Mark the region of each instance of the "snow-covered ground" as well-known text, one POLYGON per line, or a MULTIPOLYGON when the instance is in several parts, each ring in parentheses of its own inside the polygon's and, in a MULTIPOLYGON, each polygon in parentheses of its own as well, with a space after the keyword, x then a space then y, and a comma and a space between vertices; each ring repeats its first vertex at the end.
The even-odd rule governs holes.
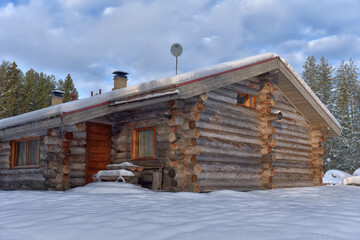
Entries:
POLYGON ((299 239, 360 239, 360 187, 354 186, 330 186, 245 192, 225 191, 217 191, 205 194, 154 192, 123 183, 110 183, 98 182, 66 192, 16 191, 0 191, 0 240, 58 240, 85 239, 89 240, 128 239, 204 239, 208 240, 231 239, 299 239))

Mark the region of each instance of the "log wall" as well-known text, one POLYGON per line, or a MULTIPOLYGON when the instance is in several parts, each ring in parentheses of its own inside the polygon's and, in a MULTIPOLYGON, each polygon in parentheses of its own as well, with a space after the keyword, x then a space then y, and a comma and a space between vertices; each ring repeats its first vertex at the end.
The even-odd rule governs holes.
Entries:
POLYGON ((46 154, 44 159, 46 163, 46 168, 44 171, 45 185, 48 190, 67 190, 71 187, 73 187, 85 185, 85 168, 86 146, 86 124, 82 122, 75 125, 64 128, 49 129, 46 136, 44 138, 44 143, 46 147, 46 154))
MULTIPOLYGON (((113 123, 112 132, 111 164, 116 164, 124 162, 130 162, 133 160, 132 155, 132 132, 134 129, 150 127, 156 127, 156 154, 155 152, 156 158, 142 161, 138 160, 133 161, 134 164, 142 165, 143 164, 165 164, 169 162, 169 155, 171 144, 176 141, 176 136, 174 131, 167 123, 171 115, 170 107, 167 102, 148 107, 144 107, 140 109, 135 109, 130 111, 120 112, 107 116, 107 120, 113 123)), ((152 188, 152 170, 143 170, 139 179, 140 183, 147 187, 152 188)), ((162 189, 166 188, 167 184, 163 182, 162 189)))
POLYGON ((44 143, 44 139, 42 136, 40 139, 40 159, 39 168, 33 169, 10 169, 10 160, 11 150, 10 141, 0 142, 0 189, 32 189, 43 190, 45 189, 43 173, 45 166, 44 158, 45 152, 44 143))
POLYGON ((321 156, 324 150, 321 145, 321 141, 326 137, 323 131, 311 128, 304 117, 298 113, 280 91, 276 90, 272 82, 273 75, 269 74, 247 80, 222 88, 207 93, 208 100, 204 102, 204 108, 196 122, 196 128, 201 133, 196 143, 200 148, 200 152, 196 158, 202 170, 197 180, 203 192, 221 189, 230 189, 243 190, 320 185, 323 174, 320 167, 323 163, 321 156), (236 100, 237 92, 248 94, 256 97, 256 109, 237 105, 236 100))
POLYGON ((311 127, 303 117, 293 108, 280 91, 276 91, 270 96, 275 100, 275 105, 271 107, 271 113, 281 112, 283 116, 283 119, 271 122, 276 132, 274 138, 277 142, 276 147, 272 149, 276 161, 273 162, 273 166, 275 173, 273 177, 273 181, 277 188, 288 187, 314 186, 313 177, 313 170, 311 158, 312 153, 311 132, 311 127))

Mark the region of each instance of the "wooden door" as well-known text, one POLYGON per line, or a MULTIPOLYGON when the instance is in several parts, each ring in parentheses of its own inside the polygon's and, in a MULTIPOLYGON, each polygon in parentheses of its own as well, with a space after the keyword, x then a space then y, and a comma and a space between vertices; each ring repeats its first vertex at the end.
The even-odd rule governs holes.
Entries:
POLYGON ((103 124, 95 123, 87 123, 87 151, 86 158, 87 156, 86 163, 86 183, 93 182, 92 175, 96 173, 100 170, 105 170, 107 165, 110 163, 111 149, 111 126, 103 124))

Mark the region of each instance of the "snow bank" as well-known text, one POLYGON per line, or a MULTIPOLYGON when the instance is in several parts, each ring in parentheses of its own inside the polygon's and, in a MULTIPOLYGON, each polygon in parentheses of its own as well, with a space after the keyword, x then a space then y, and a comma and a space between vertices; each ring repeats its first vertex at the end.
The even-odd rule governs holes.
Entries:
POLYGON ((207 194, 154 192, 140 188, 130 184, 97 182, 65 192, 23 191, 0 191, 0 240, 61 240, 66 239, 73 240, 78 239, 97 240, 101 239, 112 240, 136 240, 140 239, 155 240, 167 240, 200 239, 213 240, 264 239, 275 240, 301 239, 352 240, 359 239, 360 233, 360 192, 358 187, 348 186, 343 186, 278 189, 263 191, 242 192, 228 191, 217 191, 207 194))
POLYGON ((357 169, 353 172, 353 176, 360 176, 360 168, 357 169))
POLYGON ((141 193, 149 192, 150 190, 143 188, 137 186, 132 184, 119 182, 95 182, 86 185, 82 187, 78 187, 71 190, 66 193, 80 193, 101 194, 106 193, 117 194, 141 193))
POLYGON ((341 185, 344 178, 348 177, 352 176, 351 175, 347 173, 340 170, 331 169, 333 170, 328 170, 325 174, 323 178, 323 182, 324 184, 335 185, 341 185))

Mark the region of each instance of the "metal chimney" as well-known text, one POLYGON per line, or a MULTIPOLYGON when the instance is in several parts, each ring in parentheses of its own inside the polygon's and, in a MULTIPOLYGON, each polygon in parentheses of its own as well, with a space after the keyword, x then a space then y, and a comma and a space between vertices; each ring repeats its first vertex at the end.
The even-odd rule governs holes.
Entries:
POLYGON ((127 80, 128 80, 127 76, 129 73, 122 71, 114 71, 113 74, 115 74, 114 77, 114 88, 111 90, 115 90, 127 87, 127 80))

